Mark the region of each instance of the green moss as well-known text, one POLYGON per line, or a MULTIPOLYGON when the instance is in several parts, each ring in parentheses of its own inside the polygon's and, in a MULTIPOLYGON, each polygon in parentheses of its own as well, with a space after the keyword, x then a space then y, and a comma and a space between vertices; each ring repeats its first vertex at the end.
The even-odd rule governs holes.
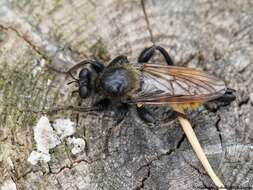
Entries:
POLYGON ((60 6, 61 4, 61 0, 53 0, 53 6, 56 7, 60 6))
MULTIPOLYGON (((33 123, 39 115, 35 112, 41 110, 46 106, 51 107, 47 104, 54 104, 50 99, 55 99, 54 95, 59 93, 57 89, 48 89, 48 80, 54 80, 54 74, 42 70, 35 75, 31 72, 31 67, 27 66, 20 69, 16 67, 11 68, 4 64, 0 64, 4 66, 0 70, 2 74, 0 78, 0 90, 1 96, 0 100, 1 104, 1 112, 0 120, 1 122, 6 121, 6 115, 8 115, 8 120, 11 120, 20 124, 23 123, 23 125, 33 123)), ((7 126, 11 127, 13 125, 9 125, 9 121, 7 126)), ((16 127, 20 125, 14 126, 16 127)))

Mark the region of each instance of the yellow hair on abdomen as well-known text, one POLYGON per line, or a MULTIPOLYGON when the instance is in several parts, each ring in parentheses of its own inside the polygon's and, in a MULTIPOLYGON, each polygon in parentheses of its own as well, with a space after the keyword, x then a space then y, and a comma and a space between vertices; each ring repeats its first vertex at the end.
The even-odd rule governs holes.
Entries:
POLYGON ((192 102, 190 103, 182 103, 173 105, 172 108, 177 108, 181 110, 181 109, 185 110, 189 109, 188 110, 198 109, 197 108, 202 105, 202 103, 200 102, 192 102))

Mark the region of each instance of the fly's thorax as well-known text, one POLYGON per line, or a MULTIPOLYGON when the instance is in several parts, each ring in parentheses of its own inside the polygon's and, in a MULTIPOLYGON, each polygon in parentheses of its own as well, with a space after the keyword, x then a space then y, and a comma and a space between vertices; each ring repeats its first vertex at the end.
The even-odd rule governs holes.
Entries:
POLYGON ((103 73, 99 76, 96 82, 97 85, 96 85, 99 90, 106 96, 112 97, 113 98, 124 99, 132 96, 132 95, 139 87, 140 75, 137 70, 133 67, 129 65, 117 65, 117 66, 106 68, 103 73))

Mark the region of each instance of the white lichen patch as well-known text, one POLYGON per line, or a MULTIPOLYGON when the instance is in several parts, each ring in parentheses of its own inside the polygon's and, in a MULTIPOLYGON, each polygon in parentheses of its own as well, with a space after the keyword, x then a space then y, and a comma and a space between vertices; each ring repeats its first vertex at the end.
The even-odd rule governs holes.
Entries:
POLYGON ((60 139, 64 139, 66 137, 73 135, 75 132, 74 122, 70 121, 70 119, 56 119, 54 123, 53 122, 53 127, 55 130, 58 136, 59 134, 60 138, 60 139))
MULTIPOLYGON (((74 134, 75 132, 74 122, 73 122, 69 119, 56 119, 53 124, 53 126, 51 126, 51 125, 48 118, 44 116, 42 116, 39 120, 36 126, 34 126, 34 137, 36 144, 36 150, 32 151, 28 158, 28 160, 32 165, 36 165, 39 161, 49 162, 51 158, 50 153, 49 155, 49 150, 54 148, 61 143, 63 139, 74 134)), ((69 138, 68 142, 73 146, 72 153, 76 154, 84 150, 85 146, 85 141, 80 138, 76 138, 72 137, 74 138, 69 138)))
POLYGON ((80 138, 79 138, 71 137, 73 138, 69 138, 67 139, 68 143, 69 144, 74 147, 72 149, 72 151, 71 149, 72 154, 76 155, 77 154, 84 151, 85 147, 86 144, 84 139, 80 138))
POLYGON ((2 185, 1 183, 0 190, 16 190, 17 188, 16 189, 16 184, 14 183, 12 179, 11 179, 4 181, 2 185))
POLYGON ((49 149, 51 149, 55 147, 60 144, 60 140, 59 138, 54 131, 47 117, 43 116, 42 116, 35 127, 34 128, 34 138, 36 142, 36 144, 37 150, 47 154, 49 153, 49 149))
POLYGON ((32 151, 29 157, 28 156, 28 160, 32 165, 36 165, 39 161, 42 161, 49 162, 51 158, 50 155, 51 154, 47 154, 42 152, 32 151))

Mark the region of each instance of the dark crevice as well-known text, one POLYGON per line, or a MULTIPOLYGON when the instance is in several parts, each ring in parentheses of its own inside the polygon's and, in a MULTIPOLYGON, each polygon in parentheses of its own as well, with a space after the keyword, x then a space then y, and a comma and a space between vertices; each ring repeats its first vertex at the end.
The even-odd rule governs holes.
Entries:
POLYGON ((184 133, 181 138, 178 142, 176 146, 176 149, 179 149, 184 141, 186 137, 184 133))
POLYGON ((141 181, 141 185, 135 188, 137 189, 134 190, 139 190, 144 189, 145 183, 145 182, 150 176, 151 171, 149 170, 151 170, 149 166, 148 168, 148 171, 146 176, 143 177, 141 181))
POLYGON ((238 103, 239 108, 240 107, 244 105, 248 104, 248 103, 250 99, 249 97, 246 97, 244 98, 239 102, 238 103))
POLYGON ((139 190, 144 189, 145 180, 146 182, 149 177, 150 177, 151 173, 151 168, 150 168, 154 161, 160 160, 163 156, 168 156, 172 154, 174 151, 175 153, 175 149, 170 149, 170 150, 166 152, 159 155, 153 159, 149 161, 145 164, 143 165, 139 168, 138 169, 135 173, 137 173, 144 168, 146 168, 147 166, 148 170, 147 176, 143 177, 141 181, 141 185, 135 188, 135 190, 139 190))
POLYGON ((50 174, 51 172, 52 174, 52 170, 51 167, 49 163, 47 163, 48 169, 50 174))
POLYGON ((144 188, 145 182, 150 176, 151 171, 149 170, 151 170, 149 166, 147 175, 144 179, 143 177, 142 183, 140 187, 143 188, 144 188))
MULTIPOLYGON (((80 116, 78 112, 76 115, 76 128, 80 127, 78 126, 79 122, 79 121, 80 116)), ((83 131, 85 137, 86 133, 85 128, 84 127, 84 133, 83 131)))
MULTIPOLYGON (((209 177, 206 173, 202 172, 198 167, 192 164, 185 159, 184 159, 187 164, 201 176, 205 176, 209 177)), ((205 184, 205 182, 201 179, 203 178, 199 178, 199 179, 201 182, 203 186, 204 187, 200 187, 200 186, 196 188, 204 188, 209 190, 210 188, 210 190, 213 189, 218 189, 215 187, 211 187, 209 184, 209 186, 205 184)))
POLYGON ((149 31, 150 36, 150 40, 154 45, 154 39, 152 30, 150 24, 146 10, 144 1, 146 0, 141 0, 141 4, 145 19, 147 26, 148 31, 149 31))
POLYGON ((172 154, 172 153, 176 151, 176 149, 172 148, 174 149, 171 149, 168 151, 157 156, 157 159, 156 159, 151 162, 158 160, 159 160, 164 156, 168 156, 172 154))
POLYGON ((211 187, 205 184, 203 180, 201 180, 203 187, 208 190, 213 190, 218 188, 216 187, 211 187))
MULTIPOLYGON (((101 159, 90 160, 82 159, 78 159, 80 160, 76 160, 72 162, 68 165, 62 166, 60 169, 56 171, 52 171, 52 167, 51 169, 50 164, 46 164, 48 165, 49 172, 47 173, 45 173, 45 175, 58 174, 62 172, 63 170, 68 169, 72 169, 72 168, 80 163, 84 162, 88 164, 91 164, 100 160, 101 159)), ((40 171, 42 170, 37 170, 29 169, 28 171, 19 176, 18 175, 16 179, 19 180, 23 178, 24 178, 31 173, 35 173, 40 171)))
POLYGON ((207 174, 202 172, 201 170, 200 172, 200 169, 194 165, 188 162, 186 162, 189 166, 195 170, 199 175, 203 175, 207 176, 207 174))
POLYGON ((58 174, 62 172, 63 170, 67 169, 71 169, 78 164, 82 162, 84 162, 88 164, 91 164, 93 161, 92 162, 84 159, 79 159, 81 160, 76 160, 73 162, 70 163, 72 164, 66 165, 62 167, 57 171, 52 171, 48 173, 51 174, 58 174))
POLYGON ((39 171, 40 170, 36 170, 30 169, 28 170, 21 175, 17 176, 16 179, 19 180, 22 178, 24 178, 31 173, 35 173, 39 171))

